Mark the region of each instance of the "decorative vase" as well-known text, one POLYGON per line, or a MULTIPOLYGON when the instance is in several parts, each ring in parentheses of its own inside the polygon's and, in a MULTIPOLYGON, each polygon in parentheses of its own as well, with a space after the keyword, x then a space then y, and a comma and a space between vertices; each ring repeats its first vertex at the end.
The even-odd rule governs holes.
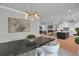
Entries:
POLYGON ((33 42, 35 40, 33 39, 27 39, 31 42, 33 42))
POLYGON ((34 34, 29 34, 26 38, 31 42, 33 42, 36 37, 34 34))

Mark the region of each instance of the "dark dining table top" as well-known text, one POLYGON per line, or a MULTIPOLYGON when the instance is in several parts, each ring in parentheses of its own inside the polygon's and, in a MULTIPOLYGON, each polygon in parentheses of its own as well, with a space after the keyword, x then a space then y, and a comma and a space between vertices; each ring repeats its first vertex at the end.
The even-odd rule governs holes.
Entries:
POLYGON ((33 42, 31 42, 27 39, 24 39, 24 44, 20 47, 23 49, 19 49, 17 53, 21 53, 30 51, 34 49, 42 46, 50 42, 56 40, 51 38, 45 37, 38 37, 36 38, 35 38, 33 42))

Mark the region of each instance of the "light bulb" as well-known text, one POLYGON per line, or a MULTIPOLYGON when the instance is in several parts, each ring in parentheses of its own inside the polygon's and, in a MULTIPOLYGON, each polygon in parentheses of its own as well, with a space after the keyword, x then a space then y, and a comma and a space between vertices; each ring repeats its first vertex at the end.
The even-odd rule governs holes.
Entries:
POLYGON ((33 15, 36 17, 39 15, 35 14, 33 15))
POLYGON ((37 19, 39 19, 39 18, 38 14, 36 14, 33 16, 37 19))
POLYGON ((30 20, 35 20, 33 18, 30 20))
POLYGON ((26 12, 25 17, 26 20, 28 18, 28 14, 26 12))
POLYGON ((39 16, 35 17, 38 19, 39 19, 39 16))

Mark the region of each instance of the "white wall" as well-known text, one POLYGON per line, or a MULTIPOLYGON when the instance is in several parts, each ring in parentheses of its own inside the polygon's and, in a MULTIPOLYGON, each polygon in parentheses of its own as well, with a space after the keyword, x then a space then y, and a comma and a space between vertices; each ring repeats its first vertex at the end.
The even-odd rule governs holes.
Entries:
POLYGON ((30 24, 30 32, 20 32, 12 33, 8 33, 8 17, 15 17, 23 19, 24 17, 24 15, 14 12, 0 8, 0 42, 5 42, 9 41, 18 40, 22 39, 26 37, 28 33, 33 33, 37 35, 39 31, 39 21, 38 20, 32 21, 31 19, 30 24))

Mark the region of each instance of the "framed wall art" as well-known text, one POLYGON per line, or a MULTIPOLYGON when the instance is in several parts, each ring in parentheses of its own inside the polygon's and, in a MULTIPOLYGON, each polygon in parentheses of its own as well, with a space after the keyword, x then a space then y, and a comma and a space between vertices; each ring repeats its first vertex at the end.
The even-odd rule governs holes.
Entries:
POLYGON ((8 31, 9 33, 20 32, 28 32, 30 30, 29 27, 30 29, 29 24, 29 20, 21 19, 14 18, 10 17, 8 17, 8 31))

